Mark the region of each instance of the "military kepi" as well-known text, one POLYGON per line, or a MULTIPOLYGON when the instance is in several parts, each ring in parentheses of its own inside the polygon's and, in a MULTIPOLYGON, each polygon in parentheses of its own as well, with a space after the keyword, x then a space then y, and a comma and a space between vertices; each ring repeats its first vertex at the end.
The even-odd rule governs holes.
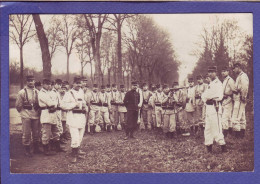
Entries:
POLYGON ((27 82, 29 80, 34 80, 35 79, 33 75, 27 75, 26 78, 27 82))
POLYGON ((217 67, 216 66, 212 66, 208 68, 208 72, 216 72, 217 71, 217 67))

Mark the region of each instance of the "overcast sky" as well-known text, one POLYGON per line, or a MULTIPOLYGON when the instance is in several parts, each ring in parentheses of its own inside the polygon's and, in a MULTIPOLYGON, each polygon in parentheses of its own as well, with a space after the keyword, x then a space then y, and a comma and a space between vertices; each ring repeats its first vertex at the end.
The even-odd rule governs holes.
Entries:
MULTIPOLYGON (((175 50, 179 60, 181 64, 179 71, 180 81, 182 81, 186 78, 187 74, 191 72, 195 65, 198 59, 195 56, 191 55, 192 51, 196 48, 195 42, 199 41, 199 36, 203 27, 203 26, 213 24, 218 16, 219 20, 228 19, 234 19, 238 20, 239 25, 242 31, 247 32, 245 33, 253 35, 253 19, 252 14, 248 13, 249 14, 156 14, 150 15, 154 18, 155 22, 170 33, 171 39, 175 50)), ((38 70, 42 70, 41 51, 38 43, 32 40, 24 47, 24 63, 25 67, 34 67, 38 70)), ((57 52, 53 59, 52 64, 52 72, 57 73, 66 72, 66 57, 65 53, 61 52, 57 52)), ((73 53, 70 58, 71 63, 70 66, 70 72, 78 72, 80 75, 80 62, 76 55, 73 53)), ((19 50, 16 45, 10 43, 10 61, 19 60, 19 50)), ((46 15, 42 16, 43 25, 47 26, 50 19, 51 15, 46 15)))

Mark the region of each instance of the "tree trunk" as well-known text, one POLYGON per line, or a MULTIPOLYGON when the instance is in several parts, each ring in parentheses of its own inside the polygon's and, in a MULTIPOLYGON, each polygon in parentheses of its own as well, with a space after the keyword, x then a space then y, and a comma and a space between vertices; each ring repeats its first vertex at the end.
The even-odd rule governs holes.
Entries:
POLYGON ((91 72, 91 79, 93 85, 94 83, 93 73, 92 66, 92 61, 90 62, 91 72))
POLYGON ((111 84, 111 79, 110 81, 111 75, 111 69, 109 67, 108 72, 108 83, 111 84))
POLYGON ((24 86, 24 77, 23 70, 24 72, 23 59, 23 46, 21 46, 20 49, 20 84, 21 90, 24 86))
POLYGON ((81 77, 83 77, 83 70, 84 66, 83 68, 83 62, 81 62, 81 77))
POLYGON ((121 41, 121 27, 120 20, 120 15, 118 15, 119 17, 117 20, 117 24, 118 40, 117 48, 118 60, 118 83, 121 84, 122 82, 122 76, 123 78, 122 73, 122 56, 121 41))
POLYGON ((50 79, 51 77, 51 60, 48 45, 48 40, 45 34, 41 20, 39 14, 32 14, 35 25, 37 33, 37 34, 40 44, 42 54, 43 70, 43 77, 46 78, 50 79))
POLYGON ((67 78, 66 76, 68 82, 69 80, 69 54, 67 54, 67 78))

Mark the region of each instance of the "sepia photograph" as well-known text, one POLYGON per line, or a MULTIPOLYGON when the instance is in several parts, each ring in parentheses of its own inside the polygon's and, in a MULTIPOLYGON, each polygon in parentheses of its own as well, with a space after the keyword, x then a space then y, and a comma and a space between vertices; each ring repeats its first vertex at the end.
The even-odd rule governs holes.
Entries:
POLYGON ((253 13, 188 13, 184 14, 9 14, 9 106, 10 174, 56 173, 157 173, 254 172, 254 93, 253 58, 253 13))

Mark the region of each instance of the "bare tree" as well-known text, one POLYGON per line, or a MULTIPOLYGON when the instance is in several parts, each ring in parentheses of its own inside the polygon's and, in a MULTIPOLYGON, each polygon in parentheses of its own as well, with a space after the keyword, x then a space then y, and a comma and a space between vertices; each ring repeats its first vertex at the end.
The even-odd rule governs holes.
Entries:
POLYGON ((18 15, 10 15, 9 20, 10 18, 10 31, 9 29, 10 34, 9 34, 12 41, 19 47, 20 53, 20 79, 21 77, 20 83, 20 87, 23 88, 24 84, 24 83, 23 76, 24 78, 23 72, 24 68, 23 55, 23 51, 24 45, 30 41, 30 39, 34 37, 36 33, 34 32, 36 31, 32 30, 32 24, 33 20, 31 15, 27 15, 25 14, 21 15, 16 14, 18 15))
POLYGON ((61 25, 61 21, 55 17, 57 16, 55 15, 54 15, 51 20, 51 24, 50 22, 51 27, 47 30, 46 35, 48 39, 48 40, 50 55, 51 61, 62 41, 61 34, 62 34, 61 25))
POLYGON ((85 20, 85 25, 90 37, 90 40, 92 48, 93 55, 95 63, 95 71, 94 80, 100 84, 101 82, 101 70, 100 68, 101 64, 100 51, 100 47, 102 32, 103 26, 107 19, 108 15, 109 14, 84 14, 83 16, 85 20))
POLYGON ((108 20, 113 27, 112 31, 113 30, 116 31, 117 35, 117 50, 118 68, 117 75, 118 79, 118 83, 122 83, 123 76, 122 61, 122 29, 123 23, 125 20, 126 19, 134 16, 135 15, 123 14, 113 14, 113 18, 109 17, 108 16, 108 20))
POLYGON ((43 77, 51 79, 51 59, 50 55, 49 50, 48 40, 44 31, 44 30, 39 14, 32 14, 35 25, 37 33, 38 39, 39 40, 42 54, 43 70, 43 77))
POLYGON ((83 73, 85 66, 89 63, 91 67, 91 79, 92 77, 92 62, 93 58, 91 50, 91 46, 90 43, 89 38, 85 31, 81 29, 78 34, 78 38, 76 42, 75 47, 79 60, 80 58, 81 68, 81 76, 83 76, 83 73))
POLYGON ((75 47, 75 42, 77 38, 77 26, 74 21, 74 16, 72 15, 60 15, 62 16, 61 21, 61 33, 62 31, 61 38, 61 46, 65 48, 65 50, 67 58, 67 80, 69 80, 69 59, 72 52, 75 47))

